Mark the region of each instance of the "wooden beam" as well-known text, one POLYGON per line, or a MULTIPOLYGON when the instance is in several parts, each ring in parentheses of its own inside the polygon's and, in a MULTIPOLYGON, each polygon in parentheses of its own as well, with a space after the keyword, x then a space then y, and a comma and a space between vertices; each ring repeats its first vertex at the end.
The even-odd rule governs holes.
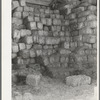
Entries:
POLYGON ((52 0, 26 0, 26 3, 36 4, 40 5, 49 6, 49 5, 51 1, 52 0))

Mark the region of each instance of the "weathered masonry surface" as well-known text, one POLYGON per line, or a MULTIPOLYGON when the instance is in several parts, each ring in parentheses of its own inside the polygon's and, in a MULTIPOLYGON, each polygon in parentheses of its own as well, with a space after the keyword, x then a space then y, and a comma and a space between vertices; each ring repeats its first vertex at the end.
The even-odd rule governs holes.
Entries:
POLYGON ((67 0, 67 3, 58 10, 51 10, 50 7, 41 5, 30 4, 26 3, 21 0, 20 2, 16 0, 12 2, 12 54, 12 69, 14 66, 27 65, 31 66, 36 63, 35 58, 35 57, 40 56, 44 59, 44 63, 52 72, 55 77, 64 77, 76 74, 85 74, 91 76, 92 78, 96 78, 96 73, 97 43, 97 8, 95 2, 91 2, 87 0, 79 0, 81 1, 75 0, 67 0))

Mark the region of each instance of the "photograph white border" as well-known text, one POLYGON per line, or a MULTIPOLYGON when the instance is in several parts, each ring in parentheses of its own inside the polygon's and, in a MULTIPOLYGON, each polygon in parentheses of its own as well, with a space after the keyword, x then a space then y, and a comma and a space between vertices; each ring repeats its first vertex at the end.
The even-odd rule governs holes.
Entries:
MULTIPOLYGON (((11 4, 11 0, 2 0, 2 17, 1 22, 2 20, 2 27, 1 25, 2 31, 1 35, 2 37, 2 48, 1 46, 2 54, 1 52, 2 60, 1 58, 2 66, 2 100, 12 100, 11 91, 11 48, 12 44, 11 39, 12 41, 11 36, 11 7, 12 9, 11 4)), ((96 97, 99 97, 99 0, 97 0, 97 48, 98 46, 97 51, 97 82, 98 96, 96 97)), ((97 99, 99 100, 99 98, 97 99)))

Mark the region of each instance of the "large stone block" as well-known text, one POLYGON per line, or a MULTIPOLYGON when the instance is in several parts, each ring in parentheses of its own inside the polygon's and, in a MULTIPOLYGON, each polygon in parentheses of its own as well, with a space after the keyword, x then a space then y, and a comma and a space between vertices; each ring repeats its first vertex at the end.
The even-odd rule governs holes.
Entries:
POLYGON ((74 19, 76 18, 76 14, 74 13, 72 14, 71 14, 68 16, 69 20, 74 19))
POLYGON ((97 26, 97 21, 95 20, 91 21, 87 21, 85 22, 85 26, 87 26, 92 28, 96 28, 97 26))
POLYGON ((67 49, 69 49, 69 45, 70 46, 68 42, 65 42, 64 44, 64 48, 67 49))
POLYGON ((22 29, 21 28, 20 33, 21 37, 28 36, 26 35, 31 35, 31 31, 30 30, 22 29))
POLYGON ((72 37, 73 36, 78 36, 79 35, 79 31, 74 31, 70 33, 72 37))
POLYGON ((26 44, 26 49, 28 49, 28 50, 32 48, 32 44, 26 44))
POLYGON ((92 11, 97 11, 97 6, 91 5, 87 8, 92 11))
POLYGON ((78 23, 78 28, 76 29, 80 29, 84 27, 84 23, 82 22, 80 23, 78 23))
POLYGON ((42 24, 46 25, 47 21, 45 18, 41 18, 41 20, 42 24))
POLYGON ((78 18, 78 22, 81 23, 79 22, 84 22, 86 19, 86 17, 80 17, 82 18, 78 18))
POLYGON ((35 75, 31 74, 27 76, 26 81, 27 84, 34 87, 39 87, 40 82, 41 78, 41 75, 37 74, 33 74, 35 75))
POLYGON ((43 28, 43 24, 39 22, 37 24, 37 28, 42 30, 43 28))
POLYGON ((91 84, 91 77, 84 75, 76 75, 72 76, 66 77, 66 85, 70 86, 74 86, 75 88, 75 86, 86 85, 91 84))
POLYGON ((16 58, 17 56, 17 54, 16 53, 12 53, 12 59, 16 58))
POLYGON ((82 17, 92 14, 92 12, 88 10, 89 11, 84 11, 79 13, 78 16, 78 17, 82 17))
POLYGON ((39 41, 38 39, 39 44, 45 44, 45 37, 39 37, 39 41))
POLYGON ((30 11, 30 7, 26 6, 24 6, 24 10, 25 12, 29 12, 30 11))
POLYGON ((76 8, 72 9, 72 13, 77 13, 82 12, 86 9, 83 7, 77 7, 79 8, 74 9, 76 8))
POLYGON ((24 36, 26 37, 22 37, 19 41, 21 43, 32 44, 33 43, 33 39, 32 36, 24 36))
POLYGON ((14 43, 12 45, 12 51, 13 53, 17 53, 19 51, 18 44, 14 43))
POLYGON ((26 0, 20 0, 19 2, 21 6, 26 6, 26 0))
POLYGON ((14 9, 18 7, 19 7, 19 2, 17 1, 12 1, 12 9, 14 9))
POLYGON ((17 64, 21 65, 24 64, 23 61, 23 59, 19 57, 17 57, 12 60, 12 64, 17 64))
POLYGON ((47 25, 52 25, 52 19, 48 18, 47 19, 47 25))
POLYGON ((27 92, 23 94, 23 100, 34 100, 34 97, 32 93, 28 92, 27 92))
POLYGON ((71 53, 71 51, 70 50, 62 49, 60 50, 60 54, 65 55, 67 55, 71 53))
POLYGON ((33 16, 27 16, 24 20, 24 24, 26 25, 30 22, 33 22, 34 21, 33 16))
POLYGON ((12 19, 12 23, 17 25, 19 25, 17 26, 22 25, 23 22, 22 19, 13 17, 12 19))
POLYGON ((28 52, 30 52, 30 57, 32 57, 32 58, 36 56, 36 53, 34 49, 32 49, 28 52))
POLYGON ((61 56, 60 61, 62 63, 66 62, 66 57, 65 56, 61 56))
POLYGON ((12 34, 14 35, 12 35, 14 39, 15 39, 19 40, 20 38, 20 31, 18 30, 14 30, 12 34))
POLYGON ((48 10, 47 8, 45 11, 46 14, 49 14, 50 12, 49 8, 48 10))
POLYGON ((96 20, 97 18, 97 16, 93 14, 92 14, 88 16, 87 15, 87 20, 96 20))
POLYGON ((20 12, 14 12, 13 15, 13 17, 20 18, 22 17, 22 13, 20 12))
POLYGON ((23 7, 20 7, 20 6, 16 8, 15 11, 18 12, 23 12, 23 7))
POLYGON ((41 30, 39 31, 38 32, 39 37, 40 36, 44 36, 44 32, 45 31, 41 30))
POLYGON ((93 30, 89 27, 86 27, 82 28, 80 31, 79 29, 79 34, 93 34, 93 30))
POLYGON ((28 26, 27 27, 32 30, 36 30, 37 29, 36 24, 36 22, 32 22, 28 23, 28 26))
POLYGON ((36 17, 34 18, 36 22, 39 22, 40 20, 40 18, 38 17, 36 17))
POLYGON ((57 27, 55 26, 53 26, 51 27, 52 31, 56 31, 57 29, 57 27))
POLYGON ((59 44, 60 40, 59 38, 49 37, 47 37, 46 40, 46 44, 51 44, 51 45, 55 44, 59 44))
POLYGON ((25 11, 22 13, 24 19, 25 18, 28 16, 29 16, 29 12, 25 11))
POLYGON ((56 18, 59 19, 61 16, 58 14, 56 14, 56 18))
POLYGON ((61 31, 61 26, 57 26, 57 30, 58 32, 61 31))
POLYGON ((50 63, 48 57, 44 57, 44 65, 48 65, 50 63))
POLYGON ((36 50, 36 55, 38 56, 42 55, 42 50, 36 50))
POLYGON ((20 50, 22 51, 18 52, 18 55, 23 58, 29 58, 30 57, 29 50, 20 50))
POLYGON ((20 50, 24 50, 26 48, 25 43, 19 43, 19 48, 20 50))
POLYGON ((83 38, 83 42, 90 43, 96 43, 96 36, 84 35, 83 38))
POLYGON ((23 97, 21 93, 19 92, 13 92, 13 95, 12 100, 23 100, 23 97))

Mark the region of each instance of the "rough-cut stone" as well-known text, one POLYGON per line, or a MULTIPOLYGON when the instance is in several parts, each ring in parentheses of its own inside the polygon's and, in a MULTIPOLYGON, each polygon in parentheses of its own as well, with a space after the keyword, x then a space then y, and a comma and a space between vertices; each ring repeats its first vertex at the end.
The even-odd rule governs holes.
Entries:
POLYGON ((80 12, 78 15, 78 17, 82 17, 92 14, 92 12, 90 11, 82 11, 84 12, 80 12))
POLYGON ((21 29, 20 32, 21 37, 23 37, 27 35, 27 33, 26 29, 21 29))
POLYGON ((93 14, 92 14, 88 16, 87 15, 87 20, 96 20, 97 18, 97 16, 93 14))
POLYGON ((47 37, 46 40, 46 44, 59 44, 60 40, 59 38, 49 37, 47 37))
POLYGON ((79 29, 79 34, 93 34, 93 33, 92 29, 88 27, 86 27, 82 28, 80 31, 79 29))
POLYGON ((81 23, 79 22, 84 22, 86 19, 86 17, 80 17, 82 18, 78 18, 78 22, 81 23))
POLYGON ((12 64, 17 64, 21 65, 24 64, 23 61, 23 59, 19 57, 17 57, 12 60, 12 64))
POLYGON ((18 12, 23 12, 23 7, 20 7, 20 6, 16 8, 15 11, 18 12))
POLYGON ((76 8, 72 9, 72 13, 77 13, 82 12, 86 9, 83 7, 77 7, 79 8, 74 9, 76 8))
POLYGON ((74 14, 71 14, 68 16, 69 20, 74 19, 76 18, 76 14, 72 13, 74 14))
POLYGON ((17 54, 16 53, 12 53, 12 59, 17 57, 17 54))
POLYGON ((24 50, 26 48, 25 43, 19 43, 19 48, 20 50, 24 50))
POLYGON ((13 92, 13 100, 23 100, 23 97, 21 93, 19 92, 13 92))
POLYGON ((67 55, 71 53, 71 51, 70 50, 62 49, 60 50, 60 54, 62 54, 67 55))
POLYGON ((26 44, 26 49, 29 49, 27 50, 31 49, 32 45, 33 44, 26 44))
POLYGON ((28 16, 24 19, 24 23, 26 26, 28 22, 33 22, 34 21, 33 16, 28 16))
POLYGON ((97 21, 95 20, 91 21, 89 21, 85 22, 85 26, 91 27, 92 28, 96 28, 97 26, 97 21))
POLYGON ((33 40, 32 36, 26 36, 20 39, 20 43, 32 44, 33 42, 33 40))
POLYGON ((83 42, 90 43, 96 43, 96 36, 84 35, 83 38, 83 42))
POLYGON ((83 75, 76 75, 72 76, 66 77, 66 85, 73 86, 77 86, 90 84, 91 82, 91 78, 89 76, 83 75))
POLYGON ((23 18, 27 17, 29 14, 29 12, 25 11, 24 11, 22 15, 23 15, 23 18))
POLYGON ((21 6, 26 6, 26 0, 20 0, 19 2, 21 6))
POLYGON ((12 51, 13 53, 17 53, 19 51, 18 44, 14 43, 12 45, 12 51))
POLYGON ((64 43, 64 48, 67 49, 69 49, 69 43, 67 42, 64 43))
POLYGON ((24 6, 24 10, 25 12, 29 12, 30 11, 30 7, 26 6, 24 6))
POLYGON ((20 37, 20 31, 18 30, 14 30, 13 34, 13 38, 16 39, 18 39, 19 41, 20 37))
POLYGON ((37 56, 43 55, 42 54, 42 50, 36 50, 36 52, 37 56))
POLYGON ((46 25, 46 23, 47 23, 45 18, 41 18, 41 20, 42 24, 46 25))
POLYGON ((13 17, 21 18, 22 17, 22 13, 20 12, 14 12, 13 15, 13 17))
POLYGON ((29 55, 29 50, 21 50, 18 54, 20 57, 25 58, 29 58, 30 54, 29 55))
POLYGON ((19 7, 19 2, 17 1, 12 1, 12 9, 14 9, 18 7, 19 7))
POLYGON ((35 21, 38 22, 40 21, 40 18, 39 17, 35 17, 35 21))
POLYGON ((33 74, 35 75, 31 74, 27 76, 26 81, 27 84, 34 87, 39 87, 41 76, 40 74, 33 74))
POLYGON ((95 6, 91 5, 87 8, 92 11, 96 11, 97 9, 97 7, 95 6))
POLYGON ((47 19, 47 25, 52 25, 52 19, 48 18, 47 19))
POLYGON ((37 29, 36 24, 36 22, 32 22, 28 23, 28 26, 27 27, 32 30, 36 30, 37 29))
POLYGON ((30 57, 35 57, 36 55, 35 51, 36 50, 32 49, 28 52, 30 52, 30 57))
POLYGON ((28 93, 24 93, 23 96, 23 100, 34 100, 34 96, 30 93, 26 92, 28 93))
POLYGON ((23 23, 22 19, 13 17, 12 19, 12 23, 13 23, 19 26, 20 25, 23 23))
POLYGON ((39 37, 39 41, 38 39, 39 43, 40 44, 45 44, 45 37, 39 37))
POLYGON ((39 22, 37 24, 37 28, 39 29, 43 29, 43 24, 39 22))
POLYGON ((44 32, 45 31, 41 30, 39 31, 38 32, 39 37, 40 36, 44 36, 44 32))

